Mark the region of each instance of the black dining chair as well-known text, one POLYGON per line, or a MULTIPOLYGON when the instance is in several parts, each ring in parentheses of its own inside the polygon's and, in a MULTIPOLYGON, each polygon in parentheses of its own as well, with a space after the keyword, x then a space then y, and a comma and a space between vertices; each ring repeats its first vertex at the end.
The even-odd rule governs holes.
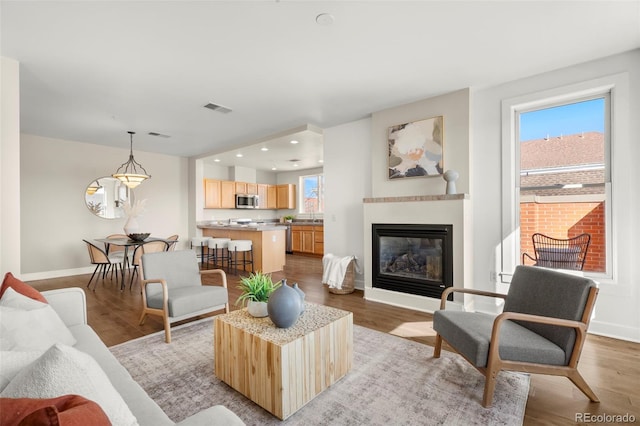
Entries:
POLYGON ((96 265, 93 273, 87 285, 89 289, 92 281, 96 276, 96 282, 94 286, 94 292, 97 286, 97 281, 96 272, 102 275, 103 280, 109 270, 113 265, 116 275, 116 280, 118 272, 117 269, 118 265, 121 265, 121 273, 123 273, 122 264, 118 258, 111 258, 107 253, 107 252, 94 244, 86 240, 83 240, 86 244, 90 258, 92 264, 96 265))
POLYGON ((177 233, 166 238, 167 243, 166 251, 174 251, 176 247, 179 236, 178 237, 177 233))
MULTIPOLYGON (((128 269, 132 259, 132 253, 128 252, 125 259, 125 251, 126 253, 125 247, 113 244, 105 243, 105 250, 108 255, 113 262, 119 259, 121 264, 128 269)), ((111 234, 106 237, 108 239, 128 239, 129 237, 125 234, 111 234)))

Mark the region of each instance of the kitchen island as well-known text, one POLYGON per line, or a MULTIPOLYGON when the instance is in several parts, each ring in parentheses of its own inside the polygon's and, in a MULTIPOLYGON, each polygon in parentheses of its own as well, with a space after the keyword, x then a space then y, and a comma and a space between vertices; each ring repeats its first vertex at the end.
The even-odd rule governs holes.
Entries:
MULTIPOLYGON (((219 238, 229 238, 233 240, 252 240, 254 263, 254 271, 260 271, 264 273, 268 273, 282 271, 286 262, 285 243, 285 235, 286 227, 274 224, 256 225, 198 225, 198 228, 202 229, 203 236, 219 238)), ((250 265, 245 271, 250 272, 250 265)))

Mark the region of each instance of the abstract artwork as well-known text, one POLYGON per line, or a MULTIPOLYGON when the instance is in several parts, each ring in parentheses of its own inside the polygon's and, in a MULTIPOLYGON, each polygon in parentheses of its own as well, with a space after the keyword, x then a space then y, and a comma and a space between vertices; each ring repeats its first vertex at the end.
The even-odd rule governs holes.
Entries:
POLYGON ((443 117, 439 116, 422 120, 402 124, 389 127, 388 132, 388 167, 389 179, 394 179, 410 177, 422 177, 443 175, 443 117))

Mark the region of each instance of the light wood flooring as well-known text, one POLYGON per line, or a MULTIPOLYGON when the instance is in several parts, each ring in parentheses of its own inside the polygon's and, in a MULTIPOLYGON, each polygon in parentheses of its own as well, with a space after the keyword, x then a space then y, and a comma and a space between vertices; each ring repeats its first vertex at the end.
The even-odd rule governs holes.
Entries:
MULTIPOLYGON (((524 425, 564 425, 575 424, 576 413, 619 415, 629 414, 635 416, 636 422, 640 422, 640 344, 593 335, 589 335, 582 356, 579 370, 601 400, 600 404, 592 403, 566 378, 532 375, 530 391, 526 408, 524 425)), ((353 312, 355 324, 417 341, 432 346, 435 334, 431 327, 432 315, 365 300, 361 291, 346 295, 331 294, 321 285, 322 266, 320 258, 288 255, 285 271, 272 274, 275 281, 286 277, 290 284, 297 282, 306 294, 307 301, 335 307, 353 312)), ((45 290, 76 286, 84 289, 87 297, 89 323, 108 346, 164 330, 159 317, 149 316, 143 326, 138 325, 141 301, 140 288, 136 282, 131 290, 120 291, 118 283, 109 279, 100 280, 96 290, 85 290, 90 274, 29 282, 38 289, 45 290)), ((228 274, 231 310, 239 308, 233 304, 240 293, 236 288, 239 276, 228 274)), ((425 357, 432 357, 432 351, 430 347, 425 347, 425 357)))

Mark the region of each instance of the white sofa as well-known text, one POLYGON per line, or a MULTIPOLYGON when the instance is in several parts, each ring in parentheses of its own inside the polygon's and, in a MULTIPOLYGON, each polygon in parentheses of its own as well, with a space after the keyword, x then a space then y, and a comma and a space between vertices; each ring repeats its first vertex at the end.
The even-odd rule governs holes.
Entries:
MULTIPOLYGON (((69 329, 77 341, 75 348, 90 355, 97 361, 140 424, 154 426, 175 424, 132 378, 128 372, 116 359, 94 331, 87 323, 86 299, 83 290, 79 288, 68 288, 66 289, 43 291, 43 295, 69 329)), ((206 409, 177 424, 181 426, 244 425, 243 421, 224 406, 218 405, 206 409)))

